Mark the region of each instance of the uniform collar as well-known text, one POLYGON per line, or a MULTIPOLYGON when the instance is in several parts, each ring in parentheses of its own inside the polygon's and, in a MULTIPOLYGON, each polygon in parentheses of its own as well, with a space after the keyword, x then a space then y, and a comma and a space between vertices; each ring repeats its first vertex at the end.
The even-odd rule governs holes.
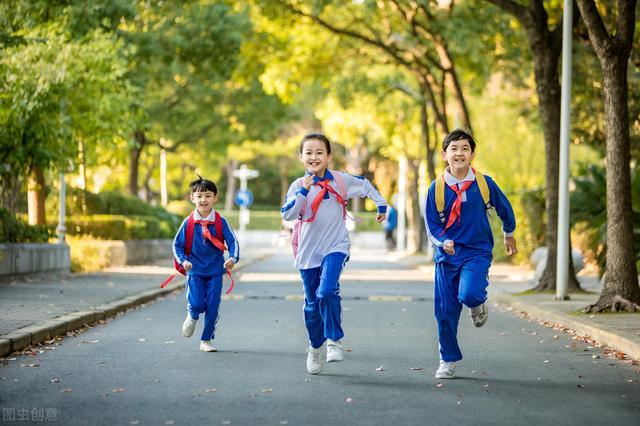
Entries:
POLYGON ((459 184, 466 181, 474 181, 475 179, 475 175, 472 168, 470 167, 467 174, 463 180, 460 180, 455 177, 449 172, 448 166, 445 170, 444 174, 444 178, 445 182, 448 186, 459 184))
MULTIPOLYGON (((334 178, 328 168, 325 170, 325 174, 324 177, 320 178, 321 177, 314 176, 314 184, 322 180, 334 180, 334 178)), ((308 176, 312 175, 311 173, 307 171, 304 176, 308 176)))
POLYGON ((211 222, 215 222, 215 210, 213 207, 209 215, 205 218, 201 216, 196 208, 194 211, 194 220, 198 220, 199 221, 203 220, 211 222))

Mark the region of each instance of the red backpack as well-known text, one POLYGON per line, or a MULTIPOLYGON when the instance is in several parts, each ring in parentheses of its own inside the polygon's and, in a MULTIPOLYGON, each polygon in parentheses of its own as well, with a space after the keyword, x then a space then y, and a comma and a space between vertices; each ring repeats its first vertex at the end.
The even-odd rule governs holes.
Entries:
MULTIPOLYGON (((195 226, 194 212, 193 212, 187 217, 185 248, 185 256, 189 256, 191 251, 195 226)), ((220 246, 216 244, 216 247, 224 252, 225 249, 224 244, 224 237, 222 229, 222 222, 219 214, 216 210, 215 215, 214 223, 216 235, 213 237, 220 242, 220 246)), ((174 256, 174 267, 181 275, 186 275, 186 271, 182 265, 178 263, 174 256)))

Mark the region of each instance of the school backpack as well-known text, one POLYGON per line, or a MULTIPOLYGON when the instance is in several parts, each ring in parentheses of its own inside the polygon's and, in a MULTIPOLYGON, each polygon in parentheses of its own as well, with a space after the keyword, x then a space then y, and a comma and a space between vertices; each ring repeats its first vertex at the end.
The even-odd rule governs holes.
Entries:
MULTIPOLYGON (((187 223, 185 245, 184 249, 185 251, 185 256, 189 256, 192 247, 195 225, 194 212, 190 212, 192 213, 188 216, 187 223)), ((214 223, 216 235, 215 234, 214 239, 220 242, 220 245, 213 243, 216 247, 224 252, 225 249, 224 244, 224 237, 222 229, 222 222, 221 217, 216 210, 215 215, 214 223)), ((182 265, 178 263, 174 256, 174 267, 181 275, 186 275, 186 271, 182 265)))
MULTIPOLYGON (((291 244, 294 256, 297 257, 301 227, 302 227, 303 219, 307 202, 306 198, 299 212, 298 218, 295 221, 293 228, 291 239, 291 244)), ((333 170, 328 170, 333 176, 336 183, 338 187, 338 191, 341 197, 347 202, 347 186, 341 173, 333 170)), ((301 182, 303 178, 296 179, 296 183, 301 182)), ((346 209, 346 205, 342 207, 346 209)))
MULTIPOLYGON (((445 191, 445 182, 444 175, 442 175, 436 179, 435 196, 436 208, 441 221, 444 224, 446 220, 444 212, 445 208, 445 199, 444 195, 445 191)), ((488 210, 492 208, 490 201, 490 195, 485 176, 480 172, 474 169, 472 169, 475 175, 478 186, 482 196, 485 207, 488 210)))

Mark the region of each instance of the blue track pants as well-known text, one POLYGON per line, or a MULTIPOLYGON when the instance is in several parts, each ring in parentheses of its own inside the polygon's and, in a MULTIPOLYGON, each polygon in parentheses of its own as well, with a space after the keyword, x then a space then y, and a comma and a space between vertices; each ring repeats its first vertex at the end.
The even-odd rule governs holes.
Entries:
POLYGON ((325 256, 320 267, 308 269, 301 269, 300 272, 303 282, 305 296, 304 311, 304 317, 310 343, 313 348, 320 348, 326 339, 337 341, 343 338, 344 334, 341 324, 341 301, 339 279, 348 258, 346 254, 335 252, 325 256))
POLYGON ((487 300, 488 272, 491 262, 491 258, 486 256, 477 256, 461 264, 455 265, 444 263, 436 263, 435 270, 435 314, 437 322, 440 352, 440 359, 447 362, 454 362, 462 359, 462 354, 458 343, 457 334, 458 324, 463 304, 470 308, 477 307, 487 300))
POLYGON ((216 326, 219 316, 219 307, 221 299, 222 283, 222 276, 213 277, 195 276, 190 274, 187 276, 186 291, 186 295, 188 302, 188 310, 192 318, 196 320, 199 319, 199 315, 205 313, 205 320, 201 340, 209 340, 214 339, 216 326))

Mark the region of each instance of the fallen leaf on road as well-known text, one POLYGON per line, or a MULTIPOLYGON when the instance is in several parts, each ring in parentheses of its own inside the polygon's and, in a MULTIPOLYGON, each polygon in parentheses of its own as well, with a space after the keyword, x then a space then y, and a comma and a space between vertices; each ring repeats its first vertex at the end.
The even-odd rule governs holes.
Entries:
POLYGON ((112 392, 115 393, 121 393, 125 391, 125 389, 123 388, 116 388, 112 389, 112 392))
POLYGON ((264 390, 263 388, 261 392, 264 393, 272 393, 273 391, 273 389, 271 388, 265 388, 264 390))
POLYGON ((347 352, 352 352, 352 349, 346 349, 347 352))
POLYGON ((72 389, 70 388, 67 388, 63 389, 59 392, 63 393, 67 393, 72 392, 72 389))

